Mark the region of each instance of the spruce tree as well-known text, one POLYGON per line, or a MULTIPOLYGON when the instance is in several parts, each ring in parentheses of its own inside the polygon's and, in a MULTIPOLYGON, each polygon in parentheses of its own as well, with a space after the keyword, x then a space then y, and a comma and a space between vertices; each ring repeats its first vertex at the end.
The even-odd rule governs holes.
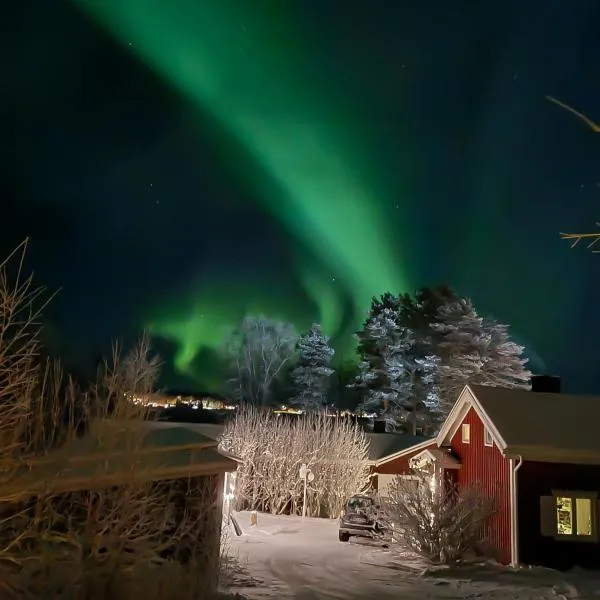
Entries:
POLYGON ((310 330, 299 338, 297 343, 298 359, 298 364, 292 372, 291 377, 296 393, 292 400, 292 404, 304 410, 309 411, 318 410, 326 406, 328 381, 334 371, 329 367, 335 352, 329 343, 329 338, 323 334, 318 324, 313 324, 310 330))

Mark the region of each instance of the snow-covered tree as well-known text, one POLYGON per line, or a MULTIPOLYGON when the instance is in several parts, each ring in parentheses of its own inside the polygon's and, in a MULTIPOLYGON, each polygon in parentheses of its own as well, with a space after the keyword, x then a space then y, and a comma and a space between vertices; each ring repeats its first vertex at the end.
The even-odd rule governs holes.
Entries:
POLYGON ((440 359, 437 377, 440 407, 440 411, 444 416, 449 413, 464 385, 480 376, 484 361, 484 356, 490 337, 484 329, 484 320, 478 314, 471 300, 467 298, 460 298, 453 302, 440 306, 437 312, 435 321, 430 325, 437 339, 437 349, 440 359))
POLYGON ((359 373, 353 386, 363 391, 363 400, 367 402, 368 407, 378 406, 389 383, 387 379, 383 353, 390 344, 392 336, 399 325, 401 310, 401 299, 387 292, 379 298, 373 298, 368 316, 361 330, 357 332, 358 345, 357 351, 361 358, 359 366, 359 373))
POLYGON ((364 391, 363 407, 382 413, 413 432, 419 429, 431 431, 448 414, 465 384, 470 383, 528 389, 531 373, 524 367, 527 361, 523 356, 523 348, 510 340, 507 326, 480 318, 470 298, 460 298, 448 285, 418 290, 414 296, 395 296, 388 294, 373 302, 369 316, 358 336, 361 356, 360 374, 355 385, 364 391))
POLYGON ((388 402, 387 408, 412 435, 416 435, 419 429, 429 433, 438 419, 439 405, 436 385, 439 362, 439 357, 431 351, 429 340, 420 338, 412 331, 406 327, 399 327, 393 337, 393 343, 384 351, 385 366, 391 389, 395 393, 391 396, 393 404, 388 402))
POLYGON ((440 361, 438 372, 438 381, 440 396, 440 409, 443 414, 448 414, 464 385, 471 383, 501 387, 529 389, 531 373, 526 367, 527 359, 523 355, 524 348, 510 340, 508 326, 480 317, 470 299, 463 298, 439 308, 435 322, 431 327, 438 337, 437 344, 440 361))
POLYGON ((263 315, 249 316, 244 318, 238 328, 232 332, 225 346, 225 352, 230 361, 232 373, 230 383, 234 393, 239 401, 260 405, 269 405, 273 385, 282 375, 295 356, 295 348, 298 336, 293 325, 267 318, 263 315))
POLYGON ((384 308, 367 322, 362 334, 369 339, 378 359, 377 363, 365 361, 361 362, 361 372, 358 383, 367 389, 363 408, 375 410, 390 420, 396 426, 405 426, 415 433, 417 428, 427 424, 430 408, 435 404, 432 400, 437 362, 437 357, 428 351, 428 344, 419 339, 417 335, 408 328, 397 324, 397 317, 392 308, 384 308))
POLYGON ((387 363, 389 356, 389 350, 394 344, 394 337, 398 331, 397 316, 393 308, 388 306, 369 316, 362 329, 357 335, 359 339, 359 352, 362 348, 362 360, 359 365, 359 373, 355 385, 364 391, 363 400, 364 408, 370 410, 382 408, 385 404, 395 404, 398 393, 393 388, 387 363))
POLYGON ((293 405, 308 411, 322 408, 326 403, 328 380, 334 371, 329 367, 335 352, 329 343, 329 338, 322 333, 320 325, 314 323, 310 330, 299 338, 297 344, 298 364, 291 374, 292 381, 296 390, 296 394, 292 400, 293 405))
POLYGON ((531 373, 527 367, 528 359, 523 355, 524 347, 512 341, 508 332, 508 326, 493 320, 484 320, 484 327, 486 338, 486 343, 482 353, 482 367, 479 375, 473 378, 473 382, 488 385, 507 388, 528 390, 531 386, 531 373))

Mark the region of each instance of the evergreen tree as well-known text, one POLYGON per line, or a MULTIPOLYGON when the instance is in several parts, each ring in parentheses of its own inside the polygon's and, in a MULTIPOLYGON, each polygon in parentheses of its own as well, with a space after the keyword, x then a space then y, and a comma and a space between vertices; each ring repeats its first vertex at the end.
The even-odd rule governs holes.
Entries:
POLYGON ((480 375, 472 382, 499 387, 530 390, 531 385, 531 373, 526 367, 528 359, 523 356, 524 347, 510 340, 508 326, 493 320, 487 320, 483 322, 486 335, 486 343, 482 353, 482 365, 480 375))
POLYGON ((394 344, 394 338, 399 327, 397 323, 398 314, 393 305, 393 298, 391 294, 382 295, 382 301, 386 300, 386 307, 374 298, 371 313, 366 321, 362 330, 357 333, 362 360, 359 365, 359 373, 355 385, 363 390, 363 405, 365 409, 378 411, 388 404, 395 404, 397 399, 397 392, 393 387, 387 363, 389 356, 390 349, 394 344))
POLYGON ((334 371, 330 367, 331 361, 334 355, 334 351, 329 344, 329 338, 323 334, 318 324, 313 324, 310 330, 299 338, 297 343, 298 359, 298 364, 291 374, 292 381, 296 390, 296 394, 292 400, 294 405, 308 411, 323 408, 326 403, 328 380, 334 371))
POLYGON ((392 335, 398 326, 401 313, 401 299, 388 292, 379 298, 373 297, 368 315, 361 330, 356 333, 358 341, 357 351, 361 359, 359 366, 359 374, 354 385, 363 391, 363 399, 370 407, 377 402, 377 391, 390 386, 385 374, 383 351, 390 344, 392 335))
POLYGON ((431 433, 437 421, 438 401, 436 386, 439 358, 436 354, 430 352, 429 340, 421 339, 406 327, 399 327, 393 337, 393 341, 384 354, 387 375, 394 393, 392 397, 393 401, 386 406, 387 412, 395 418, 396 423, 414 436, 420 430, 425 433, 431 433))
POLYGON ((356 383, 364 389, 363 407, 368 410, 374 410, 391 421, 396 428, 400 427, 410 430, 414 435, 418 429, 429 429, 430 411, 435 404, 433 398, 437 357, 429 352, 429 340, 421 340, 409 328, 398 324, 398 312, 388 305, 369 318, 361 334, 363 340, 369 340, 369 348, 371 352, 360 364, 361 371, 356 383))
POLYGON ((529 389, 531 373, 526 368, 527 359, 523 357, 523 348, 510 340, 507 326, 480 317, 470 299, 460 297, 447 285, 431 288, 421 288, 413 296, 406 294, 397 296, 387 293, 378 299, 373 298, 370 312, 362 330, 357 333, 361 358, 360 369, 355 385, 363 390, 363 406, 388 417, 397 425, 414 432, 418 429, 431 430, 447 416, 464 385, 471 383, 504 387, 529 389))
POLYGON ((483 365, 483 356, 488 345, 489 337, 484 330, 483 318, 478 315, 470 299, 461 298, 457 300, 439 307, 431 327, 436 337, 437 352, 440 358, 440 362, 437 377, 440 414, 447 415, 456 401, 460 392, 469 381, 473 381, 480 376, 483 365))

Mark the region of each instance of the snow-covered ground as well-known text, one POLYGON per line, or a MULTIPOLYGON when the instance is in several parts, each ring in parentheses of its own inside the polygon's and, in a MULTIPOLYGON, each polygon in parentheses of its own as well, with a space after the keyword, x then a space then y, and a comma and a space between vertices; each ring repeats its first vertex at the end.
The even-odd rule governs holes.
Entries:
POLYGON ((243 531, 241 536, 232 535, 229 544, 230 552, 240 565, 234 578, 232 591, 240 594, 251 600, 267 600, 293 598, 300 600, 352 600, 380 598, 410 600, 483 598, 493 600, 565 600, 569 598, 600 598, 600 574, 578 573, 565 574, 543 569, 526 569, 518 571, 491 565, 479 565, 462 568, 427 570, 418 559, 407 554, 396 554, 367 541, 338 542, 337 521, 258 514, 258 526, 250 527, 250 513, 235 513, 243 531))

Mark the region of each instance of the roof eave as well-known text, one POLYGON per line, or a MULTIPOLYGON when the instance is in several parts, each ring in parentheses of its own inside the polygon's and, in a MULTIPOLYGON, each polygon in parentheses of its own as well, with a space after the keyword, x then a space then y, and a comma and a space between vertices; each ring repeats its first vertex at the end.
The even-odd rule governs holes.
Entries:
POLYGON ((580 465, 596 465, 600 466, 600 451, 588 451, 590 452, 572 450, 548 448, 508 446, 502 453, 507 458, 519 458, 525 461, 534 462, 554 463, 580 465))
POLYGON ((387 463, 391 461, 396 459, 401 458, 406 455, 426 448, 436 443, 436 438, 432 438, 414 445, 413 445, 389 455, 379 458, 374 461, 375 466, 379 466, 387 463))
POLYGON ((436 439, 436 444, 441 447, 450 445, 453 437, 464 419, 470 408, 473 408, 482 422, 489 431, 496 445, 497 445, 502 452, 507 446, 505 441, 489 416, 485 411, 472 389, 469 385, 465 385, 457 400, 441 428, 436 439))

